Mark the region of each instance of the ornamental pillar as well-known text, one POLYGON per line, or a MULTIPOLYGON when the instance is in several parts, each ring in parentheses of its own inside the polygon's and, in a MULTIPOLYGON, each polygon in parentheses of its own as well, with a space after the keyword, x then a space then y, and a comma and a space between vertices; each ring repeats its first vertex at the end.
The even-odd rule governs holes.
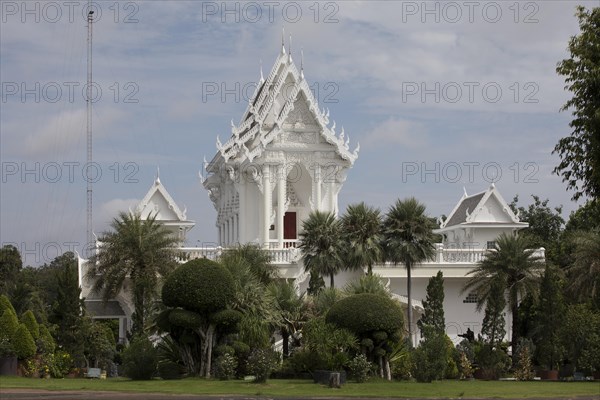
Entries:
POLYGON ((278 166, 278 176, 277 174, 278 181, 277 185, 278 189, 277 196, 277 200, 278 204, 277 209, 277 228, 278 248, 282 249, 284 245, 284 222, 286 189, 286 185, 285 166, 282 164, 278 166))
POLYGON ((272 194, 271 187, 270 166, 267 164, 263 164, 262 170, 263 186, 263 230, 262 234, 263 248, 268 249, 269 247, 269 240, 270 218, 272 211, 272 194))
POLYGON ((237 219, 238 227, 238 242, 242 243, 242 241, 246 242, 245 231, 245 205, 246 207, 245 198, 245 193, 246 189, 245 182, 245 176, 242 176, 240 182, 238 186, 238 215, 237 219))
POLYGON ((318 164, 315 165, 314 180, 314 187, 315 187, 313 199, 315 210, 320 211, 321 209, 321 198, 322 194, 321 179, 321 166, 318 164))

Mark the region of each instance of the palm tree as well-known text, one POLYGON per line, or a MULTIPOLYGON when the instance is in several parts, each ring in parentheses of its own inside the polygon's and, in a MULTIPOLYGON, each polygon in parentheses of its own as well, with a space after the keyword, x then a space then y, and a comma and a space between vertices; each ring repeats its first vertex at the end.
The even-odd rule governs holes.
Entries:
POLYGON ((343 249, 343 243, 341 236, 340 222, 336 219, 334 214, 329 212, 313 211, 303 223, 303 230, 300 235, 299 248, 301 249, 305 268, 306 271, 320 276, 329 275, 330 279, 330 287, 334 287, 334 275, 342 269, 342 261, 341 256, 343 249))
POLYGON ((516 357, 516 350, 519 338, 518 315, 519 300, 529 293, 536 294, 539 286, 539 279, 543 270, 542 259, 534 254, 535 250, 529 248, 529 243, 526 238, 517 234, 509 234, 503 233, 496 239, 496 248, 487 253, 484 259, 478 263, 476 267, 467 274, 472 276, 465 284, 461 293, 474 291, 478 297, 477 308, 478 312, 492 295, 493 289, 497 284, 504 288, 508 295, 508 303, 512 317, 512 339, 511 344, 513 352, 513 358, 516 357))
POLYGON ((131 280, 131 285, 128 291, 132 298, 135 311, 132 317, 133 323, 133 333, 141 333, 145 328, 145 323, 160 285, 160 280, 168 275, 178 265, 175 260, 175 246, 179 244, 179 239, 156 220, 156 215, 143 220, 139 214, 121 212, 111 223, 112 231, 106 232, 98 239, 99 245, 96 254, 91 257, 89 261, 88 279, 95 279, 93 290, 97 293, 102 292, 103 301, 115 298, 123 288, 124 284, 127 279, 131 280))
POLYGON ((575 233, 572 242, 575 246, 574 257, 573 263, 568 267, 568 271, 570 279, 569 285, 569 289, 579 300, 596 299, 600 294, 600 233, 592 231, 582 232, 575 233))
POLYGON ((279 277, 277 267, 271 263, 271 256, 269 252, 254 244, 249 243, 225 250, 220 258, 220 262, 225 265, 233 263, 234 264, 242 262, 246 264, 250 270, 262 284, 267 285, 272 281, 279 277))
POLYGON ((282 340, 283 357, 287 358, 290 354, 289 349, 290 338, 294 341, 299 340, 299 334, 304 323, 308 319, 308 314, 307 304, 304 300, 304 296, 298 294, 292 282, 286 281, 272 282, 268 287, 269 292, 275 301, 275 306, 278 316, 278 326, 282 340))
POLYGON ((383 253, 381 243, 381 218, 379 210, 368 206, 363 202, 355 205, 350 205, 341 219, 342 231, 342 236, 347 243, 349 252, 347 254, 348 266, 353 269, 360 269, 367 265, 368 268, 368 275, 372 275, 372 267, 374 263, 381 260, 383 253))
POLYGON ((411 269, 417 264, 433 258, 435 254, 433 227, 433 222, 425 213, 427 207, 412 197, 404 200, 398 199, 388 212, 383 223, 385 258, 395 264, 403 262, 407 270, 408 326, 408 333, 412 344, 412 298, 411 269))

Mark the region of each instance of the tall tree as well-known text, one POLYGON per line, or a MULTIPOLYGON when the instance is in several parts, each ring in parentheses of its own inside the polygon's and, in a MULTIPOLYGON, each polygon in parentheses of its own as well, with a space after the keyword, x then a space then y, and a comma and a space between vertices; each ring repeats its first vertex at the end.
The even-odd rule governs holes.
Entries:
POLYGON ((372 267, 376 262, 381 260, 383 255, 382 245, 381 222, 380 210, 367 206, 364 202, 354 205, 349 205, 345 213, 341 219, 342 231, 343 237, 348 246, 345 258, 349 268, 356 269, 360 269, 367 265, 369 275, 372 275, 372 267))
POLYGON ((438 271, 437 275, 430 278, 428 284, 427 289, 426 300, 423 301, 424 313, 417 323, 422 332, 425 327, 430 327, 438 333, 441 334, 445 334, 445 321, 443 304, 444 300, 444 281, 442 271, 438 271))
POLYGON ((573 262, 567 269, 569 278, 568 289, 577 299, 583 302, 592 299, 598 301, 600 298, 600 233, 593 231, 586 232, 582 230, 574 235, 573 242, 575 249, 573 256, 573 262))
POLYGON ((133 323, 133 333, 141 333, 145 328, 145 323, 157 294, 160 280, 167 276, 177 265, 174 255, 174 249, 180 240, 156 220, 156 215, 143 220, 139 214, 121 212, 118 218, 114 219, 111 225, 112 231, 104 233, 99 239, 99 246, 96 254, 90 258, 87 277, 95 280, 93 288, 95 292, 101 292, 105 301, 115 297, 123 288, 124 283, 128 278, 131 282, 131 287, 128 294, 132 296, 135 311, 132 317, 133 323))
POLYGON ((62 346, 71 354, 77 357, 83 356, 84 350, 84 341, 82 335, 84 323, 82 313, 83 302, 80 298, 81 289, 78 282, 77 262, 73 253, 65 253, 68 262, 63 263, 61 267, 56 273, 57 292, 55 301, 52 304, 49 321, 57 326, 56 335, 57 343, 62 346))
POLYGON ((530 248, 529 242, 523 237, 517 234, 509 234, 503 233, 497 238, 495 249, 487 253, 486 257, 478 263, 476 267, 467 274, 472 276, 464 285, 462 292, 475 290, 478 298, 477 307, 480 311, 482 307, 493 294, 494 285, 499 285, 504 288, 508 296, 508 302, 512 316, 512 336, 511 344, 513 351, 513 357, 516 357, 516 352, 519 336, 519 327, 518 308, 520 300, 528 293, 537 293, 539 286, 539 278, 543 269, 542 259, 534 254, 535 250, 530 248))
POLYGON ((497 344, 502 342, 506 333, 505 326, 505 315, 504 311, 506 304, 505 294, 504 293, 505 289, 501 282, 497 280, 491 283, 490 291, 485 303, 485 308, 484 319, 482 325, 482 333, 487 339, 490 346, 493 347, 497 344))
POLYGON ((313 211, 303 223, 302 231, 300 235, 299 247, 301 251, 306 271, 316 275, 330 277, 330 287, 334 287, 334 276, 343 269, 342 258, 342 252, 345 251, 341 237, 341 228, 339 220, 336 219, 334 214, 329 212, 313 211))
POLYGON ((567 182, 567 188, 574 191, 573 199, 577 200, 584 195, 595 198, 600 197, 600 81, 598 77, 600 73, 600 7, 596 7, 591 10, 587 10, 582 6, 578 6, 576 15, 579 20, 580 33, 570 38, 568 46, 570 57, 559 62, 556 69, 557 73, 565 77, 566 89, 573 93, 573 97, 565 103, 561 111, 572 109, 573 120, 569 123, 572 130, 571 135, 560 139, 553 152, 559 154, 562 162, 553 170, 567 182))
POLYGON ((388 212, 383 223, 385 258, 395 263, 404 263, 407 271, 408 325, 409 338, 413 343, 412 328, 412 293, 411 271, 416 264, 433 258, 435 254, 433 229, 434 225, 431 218, 426 215, 426 207, 414 198, 409 198, 404 200, 398 199, 388 212))
POLYGON ((561 342, 561 330, 564 320, 566 310, 562 292, 562 278, 559 269, 547 264, 541 284, 540 291, 538 311, 536 315, 536 326, 534 330, 534 337, 537 343, 536 348, 538 361, 546 366, 550 370, 557 369, 561 361, 564 350, 561 342))
POLYGON ((7 295, 10 297, 15 288, 18 274, 22 268, 22 261, 21 256, 17 248, 11 245, 4 245, 0 250, 0 295, 7 295))
POLYGON ((555 260, 560 244, 560 238, 565 221, 561 215, 563 205, 551 208, 548 204, 550 199, 541 200, 539 196, 532 195, 534 202, 530 204, 526 207, 518 205, 519 196, 515 196, 510 205, 511 209, 518 215, 520 220, 529 223, 528 227, 520 231, 519 234, 525 236, 529 241, 531 246, 536 248, 543 247, 546 249, 546 259, 555 260))

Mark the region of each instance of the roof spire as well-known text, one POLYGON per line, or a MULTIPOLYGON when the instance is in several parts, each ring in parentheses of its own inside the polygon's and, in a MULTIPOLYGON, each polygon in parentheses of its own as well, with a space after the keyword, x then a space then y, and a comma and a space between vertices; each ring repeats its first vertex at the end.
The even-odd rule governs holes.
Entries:
POLYGON ((284 39, 285 37, 285 29, 286 28, 282 27, 282 38, 281 45, 282 43, 281 52, 282 55, 286 54, 284 39))
POLYGON ((292 60, 292 36, 290 33, 289 38, 289 43, 288 47, 289 53, 289 58, 288 60, 291 64, 292 60))
POLYGON ((156 185, 160 184, 160 177, 159 179, 160 174, 160 170, 158 164, 157 166, 157 172, 155 182, 156 185))
POLYGON ((263 83, 264 81, 263 70, 262 59, 260 59, 260 83, 263 83))
POLYGON ((303 50, 301 47, 301 58, 300 75, 301 79, 304 79, 303 64, 303 50))

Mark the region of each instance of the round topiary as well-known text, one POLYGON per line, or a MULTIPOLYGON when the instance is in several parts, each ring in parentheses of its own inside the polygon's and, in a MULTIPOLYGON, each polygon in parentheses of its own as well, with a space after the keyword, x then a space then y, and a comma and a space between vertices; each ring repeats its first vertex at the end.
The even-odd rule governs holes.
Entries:
POLYGON ((34 340, 31 334, 28 329, 24 324, 20 324, 13 336, 12 341, 14 350, 18 358, 23 360, 31 357, 35 355, 36 351, 36 345, 34 340))
POLYGON ((180 309, 173 309, 169 314, 169 322, 174 325, 179 327, 195 329, 201 327, 204 321, 202 317, 198 313, 191 311, 180 309))
POLYGON ((188 262, 179 267, 168 276, 162 290, 162 299, 164 304, 171 307, 179 307, 197 312, 203 315, 208 315, 225 308, 234 297, 234 281, 229 271, 217 263, 206 259, 196 259, 188 262))
POLYGON ((39 325, 32 311, 28 309, 21 317, 21 322, 26 326, 34 340, 38 339, 40 335, 39 325))
POLYGON ((243 316, 239 311, 230 309, 225 309, 214 314, 211 319, 215 324, 219 326, 221 330, 226 331, 234 331, 241 320, 243 316))
POLYGON ((348 329, 359 336, 366 333, 378 331, 383 331, 389 335, 399 330, 403 327, 403 314, 400 305, 393 300, 389 298, 375 294, 367 293, 361 293, 344 298, 333 305, 326 316, 326 321, 334 324, 339 327, 348 329))

